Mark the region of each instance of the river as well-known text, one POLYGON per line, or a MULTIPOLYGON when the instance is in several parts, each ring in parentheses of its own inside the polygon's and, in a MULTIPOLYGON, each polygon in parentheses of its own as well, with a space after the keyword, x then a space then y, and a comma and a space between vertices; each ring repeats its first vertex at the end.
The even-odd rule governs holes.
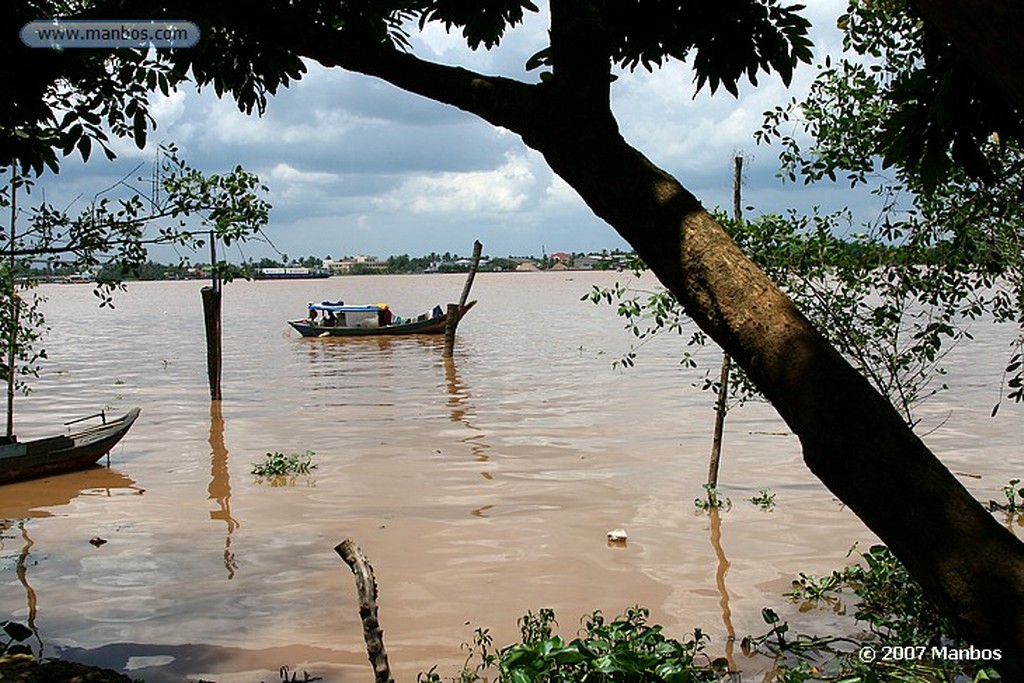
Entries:
MULTIPOLYGON (((142 417, 110 455, 110 468, 0 487, 0 519, 14 520, 0 538, 0 617, 34 624, 43 653, 123 670, 150 683, 204 678, 222 683, 276 681, 282 664, 333 681, 370 681, 351 573, 332 549, 345 538, 353 538, 376 568, 386 646, 399 681, 409 681, 435 663, 446 678, 456 674, 475 628, 488 627, 499 645, 516 636, 516 619, 530 609, 555 608, 563 634, 572 637, 582 616, 598 608, 609 616, 640 603, 677 638, 698 626, 713 637, 708 651, 751 673, 765 668, 727 638, 762 633, 761 607, 774 607, 800 631, 838 629, 842 618, 824 609, 804 614, 782 596, 798 572, 826 574, 849 563, 850 548, 875 539, 803 466, 797 441, 767 405, 755 403, 729 413, 719 487, 733 507, 713 517, 694 508, 707 472, 713 397, 693 387, 704 375, 679 365, 686 337, 661 337, 643 347, 634 369, 611 367, 632 342, 612 308, 579 301, 592 285, 628 279, 628 274, 579 272, 479 274, 472 295, 480 302, 460 325, 454 361, 443 362, 441 338, 301 339, 284 321, 303 315, 306 301, 389 302, 398 314, 416 314, 459 296, 461 275, 365 276, 309 281, 234 282, 225 286, 223 402, 208 400, 199 282, 134 282, 104 310, 88 285, 45 285, 48 357, 30 395, 17 400, 17 430, 23 440, 53 432, 63 421, 104 408, 115 414, 140 405, 142 417), (274 485, 251 474, 252 465, 272 452, 313 453, 313 472, 274 485), (765 487, 776 493, 776 508, 764 512, 747 500, 765 487), (618 527, 629 534, 625 546, 609 546, 605 534, 618 527)), ((980 499, 1000 498, 1002 485, 1023 473, 1021 407, 1004 406, 997 419, 990 418, 1012 332, 978 325, 975 341, 950 355, 949 390, 921 408, 926 441, 980 499)), ((701 354, 717 375, 716 351, 701 354)))

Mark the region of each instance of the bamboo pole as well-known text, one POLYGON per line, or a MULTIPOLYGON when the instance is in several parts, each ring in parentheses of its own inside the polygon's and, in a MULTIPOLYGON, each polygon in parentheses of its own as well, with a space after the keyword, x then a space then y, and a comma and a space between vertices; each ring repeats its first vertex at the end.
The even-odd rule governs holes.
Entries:
POLYGON ((359 609, 368 657, 374 672, 375 683, 395 683, 391 673, 383 640, 383 631, 379 625, 377 602, 378 593, 377 584, 369 561, 352 539, 346 539, 334 548, 337 553, 351 569, 354 575, 359 601, 359 609))
POLYGON ((9 344, 7 362, 7 395, 6 438, 8 443, 13 442, 14 438, 13 415, 13 408, 15 389, 15 364, 17 360, 16 347, 20 308, 15 291, 15 268, 16 216, 17 212, 16 195, 16 178, 13 164, 11 170, 10 190, 11 194, 10 205, 10 242, 9 273, 10 319, 9 344))
POLYGON ((709 466, 707 484, 709 491, 709 496, 712 495, 710 489, 717 488, 724 429, 724 422, 727 411, 727 398, 731 361, 727 354, 723 354, 720 378, 720 384, 715 404, 715 417, 712 448, 709 466))
MULTIPOLYGON (((727 404, 729 380, 731 367, 731 359, 727 354, 723 353, 720 376, 720 382, 715 407, 715 417, 712 447, 708 471, 707 486, 709 498, 715 494, 711 491, 717 487, 724 428, 724 422, 728 408, 727 404)), ((734 160, 734 185, 733 200, 734 218, 738 224, 742 219, 741 192, 741 186, 743 158, 737 155, 734 160)))

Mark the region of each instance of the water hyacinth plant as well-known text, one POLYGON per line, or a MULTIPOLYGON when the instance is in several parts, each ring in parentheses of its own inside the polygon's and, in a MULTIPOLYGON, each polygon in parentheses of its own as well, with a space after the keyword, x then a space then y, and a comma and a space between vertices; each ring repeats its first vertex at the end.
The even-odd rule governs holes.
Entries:
POLYGON ((293 475, 310 474, 310 470, 314 469, 318 466, 312 462, 313 451, 308 450, 303 454, 294 453, 286 455, 278 451, 266 453, 265 460, 261 462, 253 463, 251 473, 261 478, 268 478, 293 475))

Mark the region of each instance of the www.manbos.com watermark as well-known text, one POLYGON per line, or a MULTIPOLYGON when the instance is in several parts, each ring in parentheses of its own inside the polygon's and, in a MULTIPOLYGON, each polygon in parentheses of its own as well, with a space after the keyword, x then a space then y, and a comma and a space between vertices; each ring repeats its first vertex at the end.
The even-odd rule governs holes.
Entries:
POLYGON ((187 48, 195 46, 200 38, 200 31, 197 25, 189 21, 149 21, 65 20, 54 19, 32 21, 25 24, 20 31, 20 38, 26 46, 34 48, 65 49, 98 48, 187 48))

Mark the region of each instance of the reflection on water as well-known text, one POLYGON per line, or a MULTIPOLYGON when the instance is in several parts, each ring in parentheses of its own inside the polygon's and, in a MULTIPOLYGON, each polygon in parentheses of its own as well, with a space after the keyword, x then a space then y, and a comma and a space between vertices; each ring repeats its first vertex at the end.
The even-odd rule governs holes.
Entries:
POLYGON ((230 475, 228 465, 228 453, 224 439, 224 424, 220 400, 211 400, 210 405, 210 420, 209 441, 211 449, 211 479, 208 487, 209 499, 216 501, 219 509, 210 511, 210 519, 224 521, 226 525, 223 559, 229 581, 233 578, 238 566, 235 556, 231 549, 231 535, 240 524, 231 514, 230 504, 231 492, 230 475))
POLYGON ((63 507, 79 496, 96 497, 109 497, 115 495, 143 494, 144 490, 136 486, 134 481, 126 475, 114 469, 98 465, 82 471, 20 482, 3 486, 0 498, 0 519, 20 519, 49 517, 55 514, 54 509, 63 507))
MULTIPOLYGON (((103 466, 98 465, 82 471, 20 482, 3 486, 3 496, 0 500, 0 538, 10 538, 7 534, 17 528, 22 545, 14 562, 14 574, 24 596, 24 608, 13 609, 10 618, 27 626, 33 633, 36 642, 35 653, 41 660, 45 655, 45 648, 38 624, 39 599, 30 579, 30 567, 37 565, 40 560, 33 557, 33 547, 37 544, 29 535, 30 521, 34 518, 46 518, 54 515, 53 509, 66 506, 79 497, 110 497, 123 494, 140 495, 145 492, 134 485, 134 481, 123 474, 103 466)), ((0 612, 0 619, 7 620, 7 616, 0 612)))
POLYGON ((26 625, 34 634, 38 647, 36 653, 39 659, 44 658, 44 646, 37 627, 38 603, 36 592, 30 584, 28 578, 28 560, 34 543, 28 534, 28 530, 24 522, 19 522, 18 526, 23 544, 16 563, 16 575, 24 590, 27 606, 27 616, 26 625))
MULTIPOLYGON (((490 447, 486 442, 486 434, 472 424, 471 419, 474 415, 470 390, 461 382, 457 369, 457 360, 453 357, 443 359, 445 374, 449 396, 448 404, 451 410, 450 421, 458 423, 470 430, 471 434, 462 438, 461 442, 467 445, 475 460, 485 464, 489 459, 487 451, 490 447)), ((481 476, 488 480, 494 479, 491 473, 485 469, 481 471, 481 476)), ((488 510, 494 506, 490 505, 474 510, 472 514, 478 514, 480 510, 488 510)))
MULTIPOLYGON (((610 367, 632 342, 612 309, 578 301, 592 284, 609 284, 621 274, 480 274, 473 294, 480 302, 460 325, 455 359, 444 361, 442 338, 299 338, 284 322, 310 300, 389 301, 398 310, 426 310, 459 294, 463 278, 440 275, 233 283, 224 289, 223 402, 209 402, 199 283, 133 283, 114 311, 97 309, 89 288, 47 286, 47 314, 68 324, 53 326, 44 374, 20 403, 19 422, 26 433, 102 406, 141 405, 143 417, 111 455, 112 467, 2 487, 0 517, 24 520, 30 551, 20 537, 0 551, 0 617, 27 621, 30 601, 16 569, 21 555, 42 641, 71 657, 127 668, 149 683, 203 678, 224 683, 275 680, 282 664, 333 680, 364 680, 369 675, 351 574, 332 550, 343 538, 352 537, 372 560, 380 588, 380 614, 397 679, 411 680, 437 662, 444 677, 455 676, 474 627, 488 627, 498 644, 517 637, 516 619, 530 610, 552 607, 569 637, 578 618, 597 608, 610 615, 640 603, 674 636, 699 627, 713 637, 708 651, 752 672, 760 666, 733 651, 732 637, 762 633, 761 608, 772 607, 803 632, 831 630, 837 614, 800 614, 781 597, 798 571, 826 574, 847 563, 851 545, 873 543, 873 536, 812 477, 802 462, 797 441, 765 405, 751 405, 730 413, 720 475, 722 494, 743 501, 769 485, 778 497, 770 516, 745 503, 709 518, 692 512, 706 472, 713 399, 689 386, 699 380, 679 366, 679 338, 651 341, 628 372, 610 367), (267 452, 316 453, 316 486, 273 486, 257 483, 250 470, 267 452), (627 548, 608 548, 605 533, 620 526, 630 534, 627 548), (98 548, 87 542, 97 535, 109 541, 98 548)), ((1024 425, 1006 406, 994 422, 987 387, 1004 367, 1002 338, 975 330, 978 339, 944 379, 963 392, 938 398, 923 415, 925 425, 945 424, 926 440, 981 498, 999 498, 1001 486, 1018 472, 1024 425)))
POLYGON ((716 586, 720 595, 720 605, 726 637, 725 646, 725 656, 729 664, 730 670, 736 670, 737 666, 733 655, 736 638, 736 633, 729 604, 730 596, 725 581, 730 565, 722 545, 721 512, 719 507, 713 506, 707 510, 710 524, 710 541, 717 560, 717 565, 715 575, 716 586))

